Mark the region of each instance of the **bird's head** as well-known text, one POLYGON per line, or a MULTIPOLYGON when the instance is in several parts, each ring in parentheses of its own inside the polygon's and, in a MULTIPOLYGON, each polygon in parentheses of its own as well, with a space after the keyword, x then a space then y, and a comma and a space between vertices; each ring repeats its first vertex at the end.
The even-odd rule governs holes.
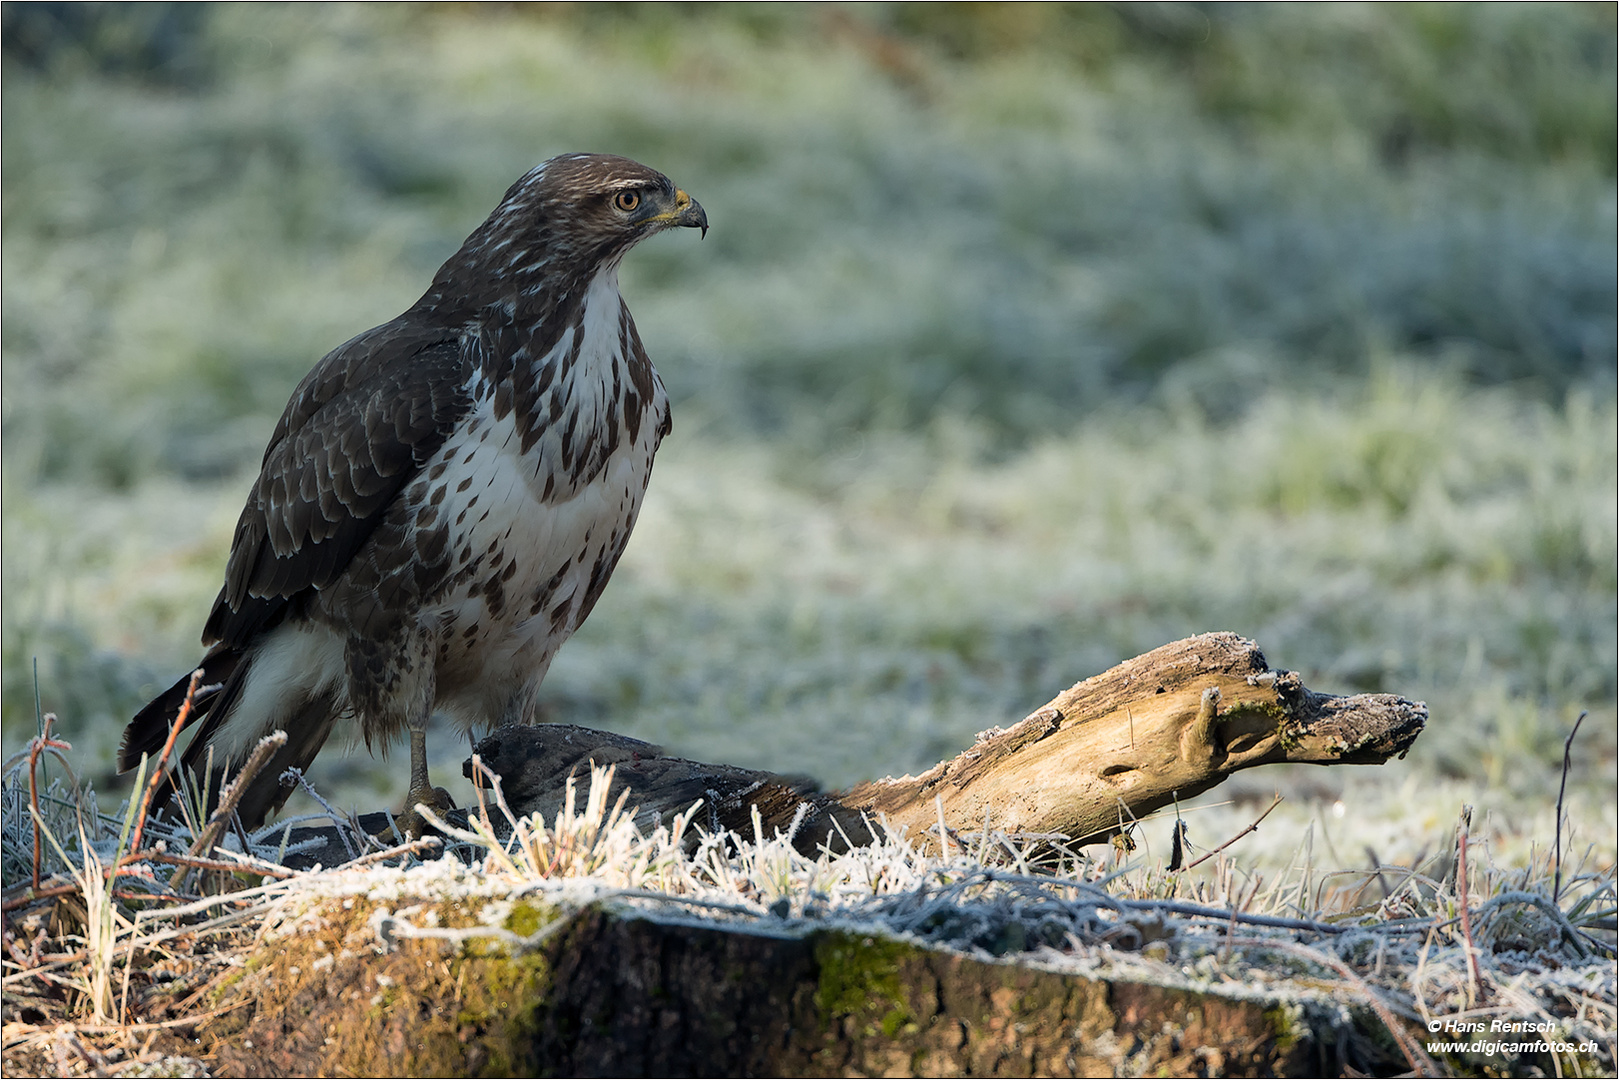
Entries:
POLYGON ((630 247, 648 236, 672 227, 697 227, 705 236, 709 221, 701 205, 659 172, 630 159, 612 155, 575 153, 557 156, 536 167, 512 185, 493 212, 437 274, 434 290, 441 298, 477 306, 499 300, 535 300, 590 280, 603 267, 615 267, 630 247))
POLYGON ((514 184, 491 219, 499 217, 508 206, 545 232, 552 246, 565 243, 580 250, 596 247, 621 252, 646 236, 669 227, 699 227, 706 236, 707 218, 701 206, 660 172, 627 158, 610 155, 575 153, 551 158, 514 184))

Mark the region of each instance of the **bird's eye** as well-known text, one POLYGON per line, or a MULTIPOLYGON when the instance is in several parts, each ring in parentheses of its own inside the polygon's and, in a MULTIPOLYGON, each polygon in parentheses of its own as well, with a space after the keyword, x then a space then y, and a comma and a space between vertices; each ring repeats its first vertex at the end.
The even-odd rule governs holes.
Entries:
POLYGON ((624 212, 632 212, 639 206, 641 199, 640 194, 634 191, 622 191, 615 196, 613 201, 616 208, 624 212))

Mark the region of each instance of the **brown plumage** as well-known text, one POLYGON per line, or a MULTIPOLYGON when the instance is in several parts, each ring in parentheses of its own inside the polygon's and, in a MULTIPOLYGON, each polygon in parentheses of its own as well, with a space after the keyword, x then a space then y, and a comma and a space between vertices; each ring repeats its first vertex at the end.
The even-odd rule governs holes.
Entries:
MULTIPOLYGON (((340 718, 354 716, 368 745, 412 731, 412 785, 407 805, 427 800, 424 729, 431 713, 443 710, 464 725, 530 719, 537 690, 556 650, 595 605, 632 529, 658 443, 670 428, 667 398, 617 290, 618 262, 638 240, 668 227, 708 227, 704 210, 660 173, 618 156, 572 154, 551 159, 518 180, 407 312, 331 351, 298 385, 269 442, 261 471, 238 522, 222 588, 204 627, 203 683, 220 687, 198 698, 183 766, 200 775, 213 747, 212 785, 264 735, 282 728, 289 740, 239 805, 244 823, 253 828, 287 798, 278 776, 288 767, 307 768, 340 718)), ((119 763, 126 770, 162 747, 190 676, 148 704, 127 726, 119 763)))

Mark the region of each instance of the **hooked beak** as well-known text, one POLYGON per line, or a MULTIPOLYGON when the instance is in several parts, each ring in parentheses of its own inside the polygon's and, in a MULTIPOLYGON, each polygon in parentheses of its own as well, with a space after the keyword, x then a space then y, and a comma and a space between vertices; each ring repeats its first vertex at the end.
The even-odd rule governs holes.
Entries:
POLYGON ((675 209, 658 215, 653 219, 664 223, 665 227, 698 227, 701 231, 701 236, 706 236, 708 221, 706 214, 700 204, 693 199, 683 189, 677 189, 675 196, 675 209))

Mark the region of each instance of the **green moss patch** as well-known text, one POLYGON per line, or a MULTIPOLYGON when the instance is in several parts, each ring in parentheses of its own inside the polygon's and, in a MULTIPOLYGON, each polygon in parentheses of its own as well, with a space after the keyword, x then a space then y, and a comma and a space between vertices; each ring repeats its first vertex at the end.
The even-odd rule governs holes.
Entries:
MULTIPOLYGON (((302 917, 292 933, 268 942, 252 966, 221 995, 221 1005, 234 1008, 221 1019, 198 1030, 221 1075, 284 1074, 442 1076, 507 1076, 529 1072, 536 1012, 549 984, 550 966, 541 952, 514 953, 498 937, 472 936, 463 940, 399 939, 385 946, 371 922, 379 905, 357 900, 328 903, 302 917)), ((442 901, 411 912, 412 923, 454 929, 480 926, 480 911, 456 902, 442 901)), ((556 913, 527 902, 516 905, 503 921, 513 932, 536 929, 556 913)))
POLYGON ((868 1035, 878 1031, 891 1038, 908 1025, 915 1027, 915 1013, 908 1002, 900 976, 901 960, 915 952, 915 947, 875 936, 831 933, 820 938, 814 948, 814 957, 820 972, 814 1001, 825 1025, 830 1025, 836 1017, 847 1016, 861 1024, 868 1035))

